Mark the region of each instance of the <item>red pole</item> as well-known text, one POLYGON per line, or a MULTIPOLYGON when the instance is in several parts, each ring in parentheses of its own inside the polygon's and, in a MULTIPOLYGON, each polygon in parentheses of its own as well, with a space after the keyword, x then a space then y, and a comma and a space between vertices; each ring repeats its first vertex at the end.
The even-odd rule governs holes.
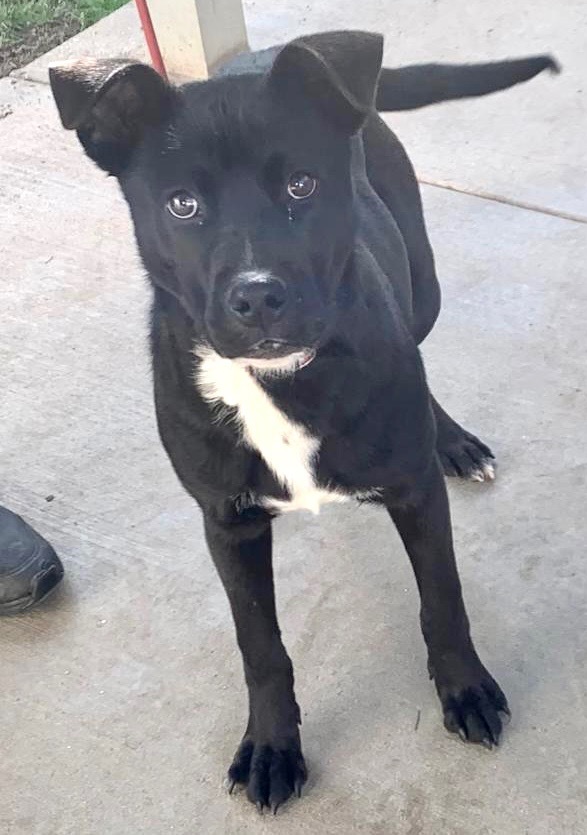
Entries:
POLYGON ((147 0, 135 0, 136 5, 147 45, 153 66, 162 77, 167 80, 167 74, 156 36, 147 3, 147 0))

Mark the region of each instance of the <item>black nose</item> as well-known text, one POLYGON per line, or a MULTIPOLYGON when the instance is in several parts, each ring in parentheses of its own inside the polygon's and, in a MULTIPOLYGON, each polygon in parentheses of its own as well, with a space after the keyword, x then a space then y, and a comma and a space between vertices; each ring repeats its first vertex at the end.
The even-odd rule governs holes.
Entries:
POLYGON ((228 291, 227 304, 230 312, 244 324, 258 325, 276 321, 283 313, 287 300, 287 288, 282 280, 273 276, 258 276, 254 277, 244 277, 238 280, 228 291))

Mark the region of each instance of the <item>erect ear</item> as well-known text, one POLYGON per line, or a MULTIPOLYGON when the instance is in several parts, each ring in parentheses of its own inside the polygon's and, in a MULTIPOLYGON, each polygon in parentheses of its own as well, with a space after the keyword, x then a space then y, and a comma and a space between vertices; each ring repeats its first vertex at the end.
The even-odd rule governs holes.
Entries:
POLYGON ((127 165, 134 150, 148 126, 155 125, 164 119, 169 111, 173 96, 173 90, 154 69, 145 64, 116 60, 83 60, 52 65, 49 70, 50 83, 63 126, 76 131, 87 154, 102 168, 112 174, 119 175, 127 165))
POLYGON ((269 82, 282 98, 299 95, 300 91, 315 102, 325 115, 343 130, 353 133, 359 129, 374 106, 375 93, 382 62, 383 40, 381 35, 357 31, 340 31, 301 37, 289 43, 278 53, 269 76, 269 82))

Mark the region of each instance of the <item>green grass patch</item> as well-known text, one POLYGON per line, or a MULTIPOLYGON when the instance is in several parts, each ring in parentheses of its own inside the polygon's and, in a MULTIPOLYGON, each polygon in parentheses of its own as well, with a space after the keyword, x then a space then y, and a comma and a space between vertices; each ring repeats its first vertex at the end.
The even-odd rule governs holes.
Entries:
POLYGON ((87 27, 124 4, 127 0, 0 0, 0 48, 17 43, 25 38, 28 31, 56 22, 62 22, 72 29, 80 30, 87 27))

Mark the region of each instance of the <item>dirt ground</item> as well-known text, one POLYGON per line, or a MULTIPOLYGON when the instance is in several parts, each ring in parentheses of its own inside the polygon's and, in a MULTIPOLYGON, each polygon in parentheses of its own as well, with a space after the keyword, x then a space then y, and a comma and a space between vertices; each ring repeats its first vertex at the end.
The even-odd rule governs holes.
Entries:
POLYGON ((7 75, 13 70, 20 67, 53 48, 78 32, 82 28, 79 21, 71 18, 62 18, 32 27, 24 33, 18 41, 0 47, 0 77, 7 75))
POLYGON ((0 77, 5 76, 51 50, 82 30, 92 25, 124 4, 125 0, 0 0, 0 77))

